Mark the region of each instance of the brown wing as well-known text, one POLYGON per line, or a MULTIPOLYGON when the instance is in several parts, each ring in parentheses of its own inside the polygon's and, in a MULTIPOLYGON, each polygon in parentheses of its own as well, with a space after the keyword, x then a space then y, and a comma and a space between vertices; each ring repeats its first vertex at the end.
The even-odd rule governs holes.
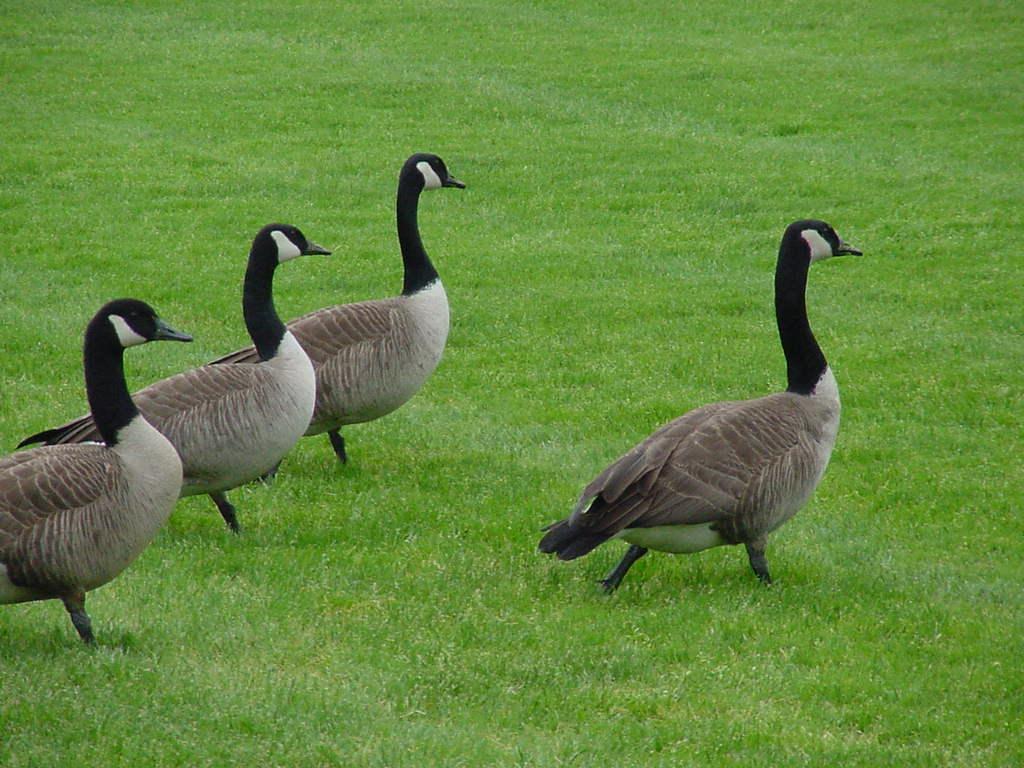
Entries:
POLYGON ((252 388, 262 372, 260 365, 226 366, 205 365, 156 382, 133 395, 136 405, 149 422, 166 434, 165 430, 173 431, 174 425, 197 419, 206 424, 215 425, 221 419, 244 407, 251 398, 252 388))
POLYGON ((98 446, 56 446, 23 451, 0 459, 0 562, 5 563, 12 581, 42 586, 61 580, 58 574, 50 574, 38 554, 46 549, 38 543, 56 539, 61 529, 74 524, 79 515, 88 514, 88 508, 100 502, 123 494, 122 480, 107 448, 98 446))
POLYGON ((800 418, 793 418, 796 408, 786 397, 772 396, 755 400, 712 404, 691 412, 663 427, 604 471, 585 488, 569 521, 571 526, 608 538, 631 526, 646 527, 691 524, 728 520, 742 509, 748 490, 765 470, 784 459, 800 442, 800 418))
MULTIPOLYGON (((259 376, 259 366, 215 366, 206 365, 159 381, 133 394, 132 397, 138 409, 149 422, 176 444, 176 432, 185 422, 195 418, 212 425, 219 423, 218 419, 234 412, 250 399, 255 376, 259 376)), ((41 440, 51 445, 79 443, 102 440, 91 415, 85 415, 63 425, 27 438, 22 444, 41 440)))
MULTIPOLYGON (((397 308, 396 300, 392 298, 354 303, 329 307, 306 314, 287 323, 289 329, 309 356, 316 368, 343 349, 365 343, 371 343, 389 335, 394 325, 397 308)), ((214 364, 249 362, 258 362, 258 357, 254 347, 248 347, 213 361, 214 364)))

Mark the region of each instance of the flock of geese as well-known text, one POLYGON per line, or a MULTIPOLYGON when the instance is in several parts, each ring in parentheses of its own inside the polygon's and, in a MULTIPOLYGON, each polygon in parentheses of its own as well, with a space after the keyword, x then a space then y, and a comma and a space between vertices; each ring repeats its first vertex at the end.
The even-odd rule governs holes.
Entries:
MULTIPOLYGON (((168 326, 146 302, 122 298, 105 304, 86 325, 83 358, 89 414, 27 438, 19 445, 44 444, 0 458, 0 604, 60 598, 82 640, 92 644, 94 636, 85 606, 85 593, 112 580, 142 552, 171 514, 178 497, 209 494, 230 530, 239 531, 237 512, 225 495, 231 489, 272 474, 301 436, 327 433, 339 461, 347 461, 341 427, 378 418, 401 406, 418 391, 440 361, 449 330, 449 309, 444 287, 420 239, 416 215, 421 191, 462 186, 437 155, 418 153, 407 159, 399 175, 396 211, 404 274, 403 293, 386 299, 331 306, 284 323, 275 311, 272 287, 277 265, 301 256, 331 253, 288 224, 270 224, 261 229, 252 242, 243 287, 243 317, 253 345, 130 394, 124 377, 123 350, 152 341, 191 341, 191 337, 168 326)), ((602 582, 607 592, 615 589, 635 561, 651 550, 685 554, 721 545, 744 543, 754 574, 770 584, 765 538, 806 503, 825 472, 838 430, 840 408, 837 384, 806 320, 805 291, 810 263, 859 251, 843 242, 827 222, 801 219, 787 227, 780 246, 775 279, 776 318, 787 365, 787 391, 751 400, 715 403, 693 410, 659 429, 604 470, 583 491, 570 516, 548 526, 538 548, 569 561, 614 538, 630 544, 620 563, 602 582)))

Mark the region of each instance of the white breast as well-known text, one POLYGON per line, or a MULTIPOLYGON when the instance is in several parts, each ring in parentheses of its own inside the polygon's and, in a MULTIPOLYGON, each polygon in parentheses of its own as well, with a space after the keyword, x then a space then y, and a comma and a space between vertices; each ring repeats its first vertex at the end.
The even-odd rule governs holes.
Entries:
POLYGON ((108 582, 135 560, 166 522, 178 497, 182 480, 182 467, 180 459, 172 444, 143 418, 139 415, 118 433, 119 442, 112 450, 117 456, 126 481, 127 497, 120 500, 117 508, 107 511, 111 523, 99 527, 92 533, 94 545, 103 556, 86 565, 79 574, 79 582, 87 591, 108 582))
POLYGON ((286 331, 279 346, 277 354, 270 360, 263 363, 279 373, 281 380, 286 380, 290 389, 294 390, 294 398, 298 403, 297 407, 301 407, 304 402, 308 399, 311 415, 315 396, 316 378, 313 366, 307 354, 290 331, 286 331))
POLYGON ((815 386, 810 396, 825 401, 834 402, 838 408, 840 400, 839 395, 838 384, 830 367, 826 366, 824 371, 815 386))
POLYGON ((375 380, 372 376, 367 381, 367 405, 359 409, 364 416, 358 420, 378 417, 399 407, 419 391, 437 366, 443 354, 449 330, 449 308, 446 293, 439 279, 428 287, 410 296, 402 297, 402 331, 394 336, 394 343, 381 347, 380 374, 375 380))
POLYGON ((122 462, 129 487, 157 499, 163 499, 168 488, 181 485, 181 462, 177 452, 170 442, 140 415, 118 432, 118 443, 113 449, 122 462))
POLYGON ((450 326, 450 314, 448 300, 442 282, 438 279, 422 290, 404 299, 408 312, 412 318, 413 334, 416 344, 421 345, 425 352, 435 353, 438 359, 445 345, 450 326))
POLYGON ((840 421, 841 405, 839 395, 838 385, 830 367, 826 367, 810 396, 812 400, 822 408, 822 415, 821 436, 817 443, 817 454, 820 467, 819 480, 826 468, 837 437, 840 421))

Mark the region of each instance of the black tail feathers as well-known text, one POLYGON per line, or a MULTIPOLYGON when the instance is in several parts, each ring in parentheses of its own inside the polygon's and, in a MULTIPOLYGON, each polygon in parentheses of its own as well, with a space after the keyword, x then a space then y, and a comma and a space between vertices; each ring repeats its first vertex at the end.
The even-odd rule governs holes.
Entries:
POLYGON ((62 433, 62 428, 55 428, 42 431, 25 438, 17 446, 18 449, 37 443, 44 444, 52 444, 62 433))
POLYGON ((541 552, 548 554, 556 554, 560 560, 572 560, 587 554, 608 539, 608 535, 584 530, 576 526, 572 526, 567 519, 550 524, 546 529, 546 533, 541 540, 538 547, 541 552))

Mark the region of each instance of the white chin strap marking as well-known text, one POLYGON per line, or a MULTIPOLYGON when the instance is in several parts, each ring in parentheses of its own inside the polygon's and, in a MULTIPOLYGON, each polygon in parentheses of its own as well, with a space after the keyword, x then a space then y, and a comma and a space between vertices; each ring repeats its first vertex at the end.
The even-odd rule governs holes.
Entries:
POLYGON ((824 259, 832 257, 833 253, 832 247, 826 239, 815 229, 806 229, 801 232, 802 238, 808 243, 811 253, 811 263, 824 259))
POLYGON ((278 257, 279 263, 301 256, 302 252, 284 233, 279 230, 275 230, 270 233, 277 245, 278 257))
POLYGON ((132 329, 124 318, 118 315, 111 314, 108 318, 118 337, 122 347, 128 347, 142 344, 149 341, 132 329))
POLYGON ((425 184, 424 189, 437 189, 442 187, 442 181, 431 165, 425 161, 419 161, 416 166, 424 179, 425 184))

